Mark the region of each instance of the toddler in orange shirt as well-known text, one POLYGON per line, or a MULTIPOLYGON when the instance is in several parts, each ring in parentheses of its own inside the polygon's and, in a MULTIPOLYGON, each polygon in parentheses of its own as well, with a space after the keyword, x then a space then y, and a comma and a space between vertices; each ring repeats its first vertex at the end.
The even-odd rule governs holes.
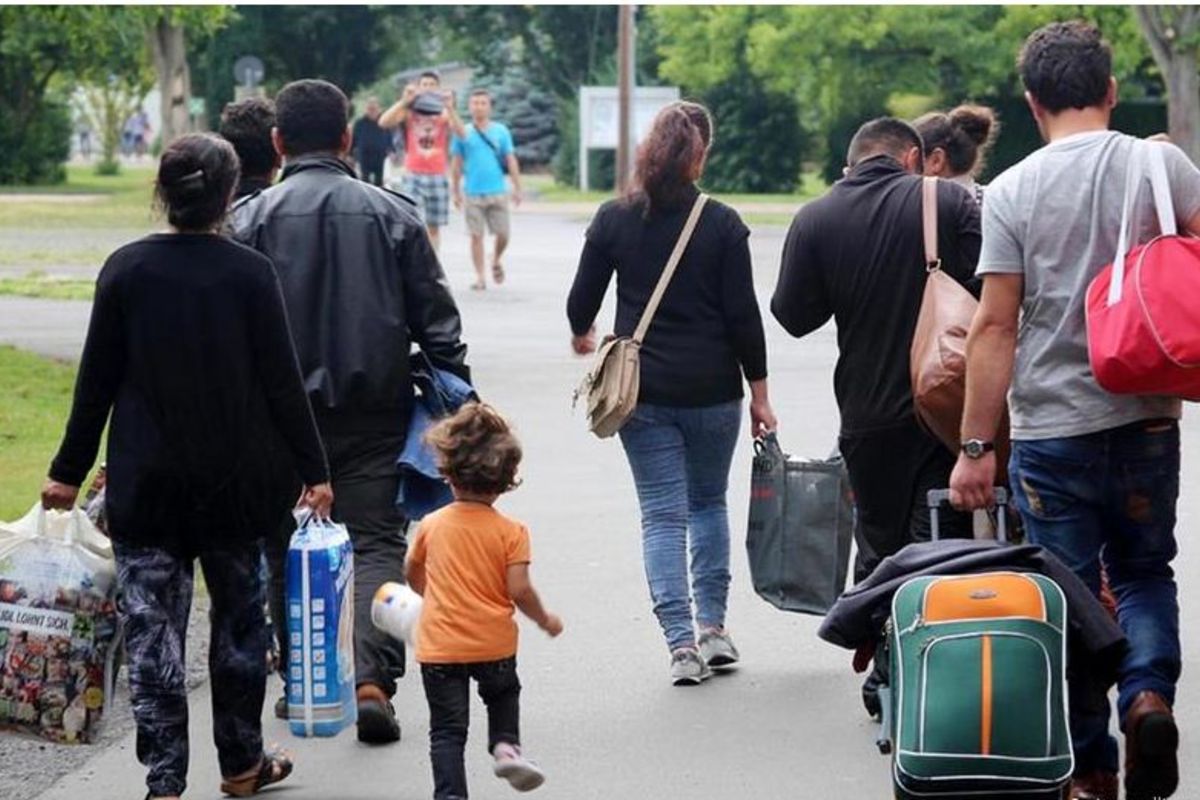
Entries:
POLYGON ((552 637, 562 633, 562 620, 545 610, 529 576, 530 540, 528 528, 492 507, 498 496, 514 488, 522 451, 506 420, 490 406, 472 402, 428 432, 427 440, 438 453, 439 468, 453 488, 456 502, 422 519, 408 553, 406 575, 411 588, 423 596, 424 604, 418 627, 416 658, 421 665, 423 682, 430 711, 430 748, 436 800, 465 800, 468 796, 464 759, 468 725, 470 679, 475 680, 489 717, 488 749, 494 760, 493 771, 520 792, 535 789, 545 781, 542 771, 522 754, 519 732, 519 696, 521 687, 516 670, 518 631, 513 615, 514 605, 552 637))

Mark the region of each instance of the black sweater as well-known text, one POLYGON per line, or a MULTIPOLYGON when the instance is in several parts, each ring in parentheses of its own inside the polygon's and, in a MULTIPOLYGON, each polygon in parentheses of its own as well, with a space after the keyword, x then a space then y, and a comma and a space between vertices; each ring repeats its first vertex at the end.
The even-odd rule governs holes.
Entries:
MULTIPOLYGON (((734 210, 710 198, 646 336, 641 351, 641 383, 639 402, 674 407, 701 407, 735 400, 743 397, 742 376, 751 382, 767 377, 765 337, 753 284, 747 228, 734 210)), ((578 336, 591 329, 614 271, 617 275, 617 306, 614 332, 621 337, 632 335, 680 234, 697 192, 692 191, 683 205, 645 215, 645 205, 618 200, 602 205, 591 223, 567 308, 572 331, 578 336)))
MULTIPOLYGON (((908 173, 892 158, 878 157, 859 164, 821 198, 802 207, 792 223, 785 243, 780 273, 770 309, 787 332, 798 337, 820 328, 834 316, 840 353, 834 376, 834 387, 841 414, 841 434, 852 436, 914 423, 909 354, 925 285, 921 177, 908 173)), ((972 277, 981 247, 980 215, 975 199, 965 187, 946 181, 938 182, 939 253, 944 271, 963 284, 972 277)))
POLYGON ((278 460, 289 455, 299 475, 309 485, 329 480, 325 456, 305 393, 289 331, 280 288, 269 259, 249 249, 212 234, 155 234, 121 248, 110 256, 100 274, 66 434, 49 474, 55 481, 80 486, 95 459, 102 432, 111 412, 106 499, 110 533, 117 540, 194 553, 204 545, 253 539, 276 529, 289 501, 278 481, 278 460))

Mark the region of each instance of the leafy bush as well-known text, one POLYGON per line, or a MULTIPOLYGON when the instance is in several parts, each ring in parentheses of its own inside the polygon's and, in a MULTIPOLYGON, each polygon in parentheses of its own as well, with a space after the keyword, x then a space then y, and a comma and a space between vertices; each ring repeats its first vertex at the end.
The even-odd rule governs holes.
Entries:
POLYGON ((4 100, 0 100, 0 184, 54 184, 63 182, 66 176, 64 164, 69 157, 72 132, 70 115, 66 101, 57 97, 49 97, 29 120, 25 131, 19 130, 19 115, 5 106, 4 100))
POLYGON ((99 176, 114 176, 120 174, 120 162, 115 159, 102 159, 95 165, 95 174, 99 176))
POLYGON ((799 108, 793 96, 769 91, 758 81, 744 78, 723 83, 704 93, 703 100, 713 114, 715 129, 714 144, 705 172, 705 186, 713 191, 757 193, 790 193, 798 187, 807 140, 799 118, 799 108))

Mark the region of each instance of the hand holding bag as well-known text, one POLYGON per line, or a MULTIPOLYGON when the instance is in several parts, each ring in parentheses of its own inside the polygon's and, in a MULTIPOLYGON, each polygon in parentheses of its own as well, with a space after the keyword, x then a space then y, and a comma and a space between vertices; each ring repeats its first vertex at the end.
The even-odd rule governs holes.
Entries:
POLYGON ((1161 144, 1136 140, 1130 157, 1117 250, 1113 263, 1105 267, 1088 287, 1086 307, 1089 362, 1099 386, 1116 394, 1172 396, 1200 401, 1200 239, 1177 235, 1176 221, 1161 144), (1133 206, 1147 166, 1161 234, 1147 243, 1130 249, 1133 206))
POLYGON ((586 375, 575 396, 586 395, 589 429, 600 438, 609 438, 618 432, 628 419, 636 406, 640 387, 640 347, 661 301, 691 238, 708 197, 701 192, 694 204, 660 278, 632 337, 615 337, 606 341, 598 352, 592 370, 586 375))

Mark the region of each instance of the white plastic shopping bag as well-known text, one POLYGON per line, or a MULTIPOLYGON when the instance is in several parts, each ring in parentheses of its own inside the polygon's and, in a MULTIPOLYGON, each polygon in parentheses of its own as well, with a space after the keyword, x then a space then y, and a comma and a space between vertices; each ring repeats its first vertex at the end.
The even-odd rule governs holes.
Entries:
POLYGON ((21 519, 0 526, 0 727, 66 743, 87 743, 95 740, 98 723, 112 695, 115 651, 119 637, 116 604, 117 589, 116 570, 111 545, 80 509, 64 512, 43 510, 39 502, 21 519))

